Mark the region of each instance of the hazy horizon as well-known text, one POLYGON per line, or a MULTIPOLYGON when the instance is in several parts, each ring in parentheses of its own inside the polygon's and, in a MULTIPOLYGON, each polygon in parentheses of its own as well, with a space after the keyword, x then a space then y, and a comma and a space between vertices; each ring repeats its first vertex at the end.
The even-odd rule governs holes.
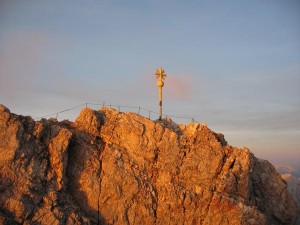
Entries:
MULTIPOLYGON (((157 68, 163 67, 168 75, 165 80, 163 110, 165 114, 182 116, 194 118, 201 123, 205 121, 213 131, 223 133, 230 146, 246 146, 259 158, 266 159, 273 163, 290 164, 299 167, 300 139, 300 2, 296 0, 248 1, 159 1, 89 1, 84 3, 80 1, 31 1, 1 0, 0 5, 0 102, 16 114, 29 115, 35 118, 63 110, 87 102, 91 102, 138 106, 157 111, 157 88, 154 73, 157 68)), ((73 119, 79 112, 74 110, 74 114, 64 115, 73 119)))

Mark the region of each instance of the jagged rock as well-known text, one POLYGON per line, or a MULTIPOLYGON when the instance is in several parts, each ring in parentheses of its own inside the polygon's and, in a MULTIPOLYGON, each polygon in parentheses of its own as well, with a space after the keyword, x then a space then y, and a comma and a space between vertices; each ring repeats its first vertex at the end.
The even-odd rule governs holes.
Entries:
POLYGON ((57 135, 50 141, 48 150, 50 155, 50 161, 52 169, 53 169, 56 176, 57 186, 57 190, 63 189, 62 188, 64 184, 63 182, 67 182, 67 179, 65 175, 66 171, 66 167, 68 162, 68 156, 67 152, 68 148, 72 135, 72 133, 66 129, 61 129, 57 135))
POLYGON ((72 196, 65 191, 60 189, 67 181, 65 174, 65 170, 67 163, 67 157, 68 143, 71 137, 71 132, 63 128, 59 124, 44 120, 36 122, 29 117, 18 116, 10 113, 4 106, 0 105, 0 205, 0 220, 2 224, 49 224, 69 221, 70 214, 75 213, 76 217, 72 218, 73 224, 85 224, 90 221, 84 215, 74 202, 72 196))
POLYGON ((82 111, 74 123, 66 121, 47 120, 43 119, 37 122, 28 117, 14 115, 1 104, 0 109, 0 224, 163 224, 275 224, 295 224, 298 213, 295 203, 286 188, 286 184, 271 164, 266 161, 257 159, 247 148, 238 149, 227 144, 222 134, 216 134, 206 126, 195 123, 187 125, 177 125, 172 120, 153 121, 133 113, 121 113, 115 110, 106 108, 96 111, 87 108, 82 111))

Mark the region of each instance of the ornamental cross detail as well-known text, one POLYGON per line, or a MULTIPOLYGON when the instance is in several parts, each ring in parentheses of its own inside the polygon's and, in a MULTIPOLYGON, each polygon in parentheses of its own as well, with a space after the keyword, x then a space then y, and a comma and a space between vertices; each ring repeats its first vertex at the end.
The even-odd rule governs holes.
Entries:
POLYGON ((160 68, 156 70, 155 74, 157 79, 158 79, 157 84, 157 86, 159 90, 159 120, 163 119, 162 118, 162 88, 164 85, 164 81, 163 81, 167 75, 163 69, 161 68, 160 68))

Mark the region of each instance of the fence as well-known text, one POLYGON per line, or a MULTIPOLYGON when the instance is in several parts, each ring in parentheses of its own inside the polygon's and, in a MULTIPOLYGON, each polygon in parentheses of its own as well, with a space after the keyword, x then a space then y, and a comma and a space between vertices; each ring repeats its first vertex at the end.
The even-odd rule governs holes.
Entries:
MULTIPOLYGON (((118 110, 120 112, 131 112, 138 113, 136 114, 149 118, 147 119, 152 119, 153 117, 158 118, 159 114, 159 113, 142 107, 136 106, 117 105, 111 104, 106 104, 104 101, 102 104, 98 103, 91 103, 87 102, 58 112, 35 118, 33 119, 38 120, 44 118, 54 117, 57 119, 60 114, 80 108, 89 107, 91 108, 96 106, 101 107, 106 107, 118 110)), ((190 121, 195 122, 194 118, 182 116, 177 116, 165 114, 162 114, 163 118, 171 118, 172 120, 177 119, 186 120, 190 121)))

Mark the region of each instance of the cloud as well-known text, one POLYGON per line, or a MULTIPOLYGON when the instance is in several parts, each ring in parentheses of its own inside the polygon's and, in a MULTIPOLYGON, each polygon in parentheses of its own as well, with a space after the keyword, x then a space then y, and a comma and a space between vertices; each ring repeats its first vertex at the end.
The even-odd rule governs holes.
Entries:
POLYGON ((167 95, 168 95, 172 98, 180 100, 188 99, 193 93, 192 89, 194 88, 195 83, 192 82, 196 79, 195 78, 189 75, 183 75, 179 76, 175 75, 171 75, 166 78, 166 83, 165 87, 167 95))

